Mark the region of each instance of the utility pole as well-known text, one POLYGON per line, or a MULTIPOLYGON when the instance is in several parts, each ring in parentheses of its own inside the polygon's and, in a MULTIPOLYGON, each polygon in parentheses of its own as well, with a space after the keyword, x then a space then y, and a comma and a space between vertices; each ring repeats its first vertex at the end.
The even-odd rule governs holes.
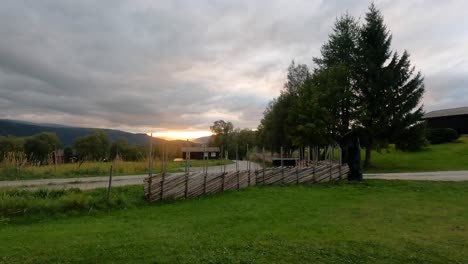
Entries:
POLYGON ((153 137, 153 133, 151 133, 150 136, 150 142, 149 159, 149 177, 152 177, 152 147, 153 137))

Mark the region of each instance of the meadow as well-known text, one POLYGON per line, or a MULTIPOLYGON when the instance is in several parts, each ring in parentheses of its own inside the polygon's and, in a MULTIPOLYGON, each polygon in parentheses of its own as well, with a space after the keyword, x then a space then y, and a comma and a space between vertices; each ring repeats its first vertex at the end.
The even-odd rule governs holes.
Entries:
MULTIPOLYGON (((0 263, 107 263, 111 262, 128 263, 468 263, 468 211, 466 207, 468 182, 424 182, 369 180, 361 183, 349 183, 345 182, 294 186, 258 186, 239 191, 218 194, 196 199, 150 204, 143 203, 141 187, 117 187, 113 192, 121 201, 109 207, 95 209, 69 205, 69 209, 63 209, 61 214, 47 214, 47 208, 41 214, 38 203, 30 216, 3 216, 3 222, 0 226, 0 263)), ((78 192, 84 196, 97 196, 101 190, 78 192)), ((36 192, 36 200, 52 200, 44 195, 40 198, 36 192)), ((18 195, 30 200, 25 193, 18 195)), ((57 193, 55 199, 61 199, 61 195, 57 193)))
MULTIPOLYGON (((109 175, 111 165, 113 165, 113 175, 131 175, 144 174, 148 173, 149 164, 148 161, 135 162, 125 161, 116 161, 114 162, 84 162, 80 167, 78 163, 61 164, 56 166, 52 165, 38 166, 27 166, 23 167, 18 171, 15 167, 8 164, 0 164, 0 180, 18 180, 41 179, 63 178, 86 177, 105 176, 109 175)), ((167 172, 177 172, 184 171, 185 163, 184 161, 168 161, 167 166, 167 172)), ((234 163, 229 160, 210 160, 206 162, 208 166, 214 166, 234 163)), ((155 160, 153 164, 153 172, 156 173, 161 171, 162 161, 155 160)), ((202 160, 190 160, 190 166, 195 167, 204 166, 205 162, 202 160)))
MULTIPOLYGON (((379 151, 373 151, 372 156, 372 166, 364 171, 364 173, 381 173, 414 172, 446 171, 457 170, 468 170, 468 135, 460 137, 456 142, 428 146, 419 151, 409 152, 397 150, 392 145, 387 149, 383 149, 379 151)), ((107 162, 85 162, 80 167, 78 163, 69 164, 38 166, 27 166, 23 167, 18 171, 15 167, 10 164, 0 164, 0 180, 21 180, 32 179, 63 178, 84 177, 105 176, 109 175, 110 164, 113 164, 113 175, 131 175, 144 174, 148 172, 148 161, 136 162, 117 161, 113 163, 107 162)), ((172 172, 184 171, 185 162, 181 161, 169 161, 167 165, 167 171, 172 172)), ((233 163, 233 161, 227 160, 209 160, 207 166, 213 166, 233 163)), ((191 160, 189 166, 199 167, 204 165, 204 161, 196 160, 191 160)), ((161 171, 161 161, 155 161, 153 165, 153 172, 161 171)), ((362 160, 364 160, 364 150, 363 152, 362 160)))
MULTIPOLYGON (((459 170, 468 170, 468 134, 460 137, 457 141, 450 143, 431 145, 428 146, 419 151, 411 152, 407 152, 396 150, 392 145, 389 149, 384 149, 379 152, 372 152, 372 166, 364 171, 370 173, 412 172, 448 171, 459 170)), ((362 160, 364 160, 364 156, 362 156, 362 160)))

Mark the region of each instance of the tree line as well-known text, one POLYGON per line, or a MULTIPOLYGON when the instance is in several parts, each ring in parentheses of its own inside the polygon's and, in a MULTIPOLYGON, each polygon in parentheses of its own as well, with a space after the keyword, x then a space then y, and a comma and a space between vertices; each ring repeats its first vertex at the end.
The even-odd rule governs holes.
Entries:
MULTIPOLYGON (((56 134, 49 132, 44 132, 28 137, 0 137, 0 162, 7 161, 17 164, 29 163, 35 165, 40 165, 53 164, 55 161, 55 152, 60 152, 63 157, 63 162, 67 163, 72 162, 99 161, 107 161, 117 159, 127 161, 140 161, 148 159, 149 153, 149 142, 145 145, 132 145, 124 138, 118 138, 112 141, 107 133, 102 130, 95 130, 84 136, 76 138, 71 146, 64 146, 56 134)), ((178 142, 166 142, 164 148, 169 158, 181 157, 181 151, 182 143, 178 142)), ((153 158, 157 158, 163 156, 163 144, 153 144, 153 158)), ((184 145, 192 143, 183 143, 184 145)))
POLYGON ((208 144, 210 146, 215 146, 220 147, 221 155, 227 154, 229 159, 245 159, 249 151, 258 146, 258 136, 256 131, 246 128, 242 129, 238 128, 234 128, 233 124, 231 122, 222 120, 216 120, 210 128, 210 129, 213 134, 210 138, 208 144))
POLYGON ((393 143, 397 148, 405 150, 414 150, 426 145, 425 124, 422 119, 424 113, 421 101, 424 91, 423 75, 411 66, 408 52, 399 53, 391 49, 392 36, 384 21, 383 14, 371 3, 362 24, 353 16, 345 14, 337 19, 327 41, 321 48, 319 57, 313 58, 315 66, 312 70, 305 64, 298 64, 293 60, 288 69, 287 80, 279 96, 270 102, 266 109, 258 129, 260 144, 277 153, 282 146, 287 154, 296 149, 310 145, 321 146, 335 144, 347 133, 354 130, 360 135, 361 145, 366 148, 365 166, 369 166, 371 161, 371 151, 393 143))

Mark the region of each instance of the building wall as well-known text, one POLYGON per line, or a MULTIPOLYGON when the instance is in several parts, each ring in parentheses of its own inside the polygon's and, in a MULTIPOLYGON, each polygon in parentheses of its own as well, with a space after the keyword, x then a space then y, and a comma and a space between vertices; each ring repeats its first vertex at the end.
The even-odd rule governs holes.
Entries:
POLYGON ((454 116, 436 117, 427 119, 427 123, 429 128, 451 128, 455 130, 460 134, 468 134, 468 115, 457 115, 459 116, 454 116))
MULTIPOLYGON (((190 152, 190 159, 193 160, 203 160, 204 154, 203 152, 190 152)), ((218 159, 219 157, 219 152, 207 152, 208 154, 208 159, 212 160, 213 159, 218 159)), ((187 155, 187 153, 185 152, 182 153, 183 159, 186 159, 187 155)))

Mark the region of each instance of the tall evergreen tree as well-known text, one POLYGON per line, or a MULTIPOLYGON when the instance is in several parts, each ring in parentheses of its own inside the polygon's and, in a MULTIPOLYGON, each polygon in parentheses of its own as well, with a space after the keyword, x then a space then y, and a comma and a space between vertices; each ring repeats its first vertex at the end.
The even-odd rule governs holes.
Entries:
POLYGON ((364 128, 369 138, 366 150, 365 167, 370 166, 372 149, 378 146, 397 141, 405 131, 416 125, 422 116, 422 107, 418 107, 424 91, 423 79, 420 73, 414 74, 414 68, 410 67, 409 57, 406 51, 400 58, 395 52, 392 57, 391 44, 392 37, 386 26, 382 14, 372 3, 365 17, 365 23, 361 30, 359 40, 359 52, 357 76, 357 86, 359 90, 359 115, 356 122, 364 128))
POLYGON ((318 67, 314 74, 319 82, 319 86, 324 93, 330 95, 326 98, 331 99, 328 105, 332 117, 330 125, 330 130, 336 140, 349 131, 351 122, 355 118, 356 98, 356 73, 358 50, 359 26, 355 18, 346 13, 337 19, 327 42, 321 47, 321 58, 313 58, 318 67))

